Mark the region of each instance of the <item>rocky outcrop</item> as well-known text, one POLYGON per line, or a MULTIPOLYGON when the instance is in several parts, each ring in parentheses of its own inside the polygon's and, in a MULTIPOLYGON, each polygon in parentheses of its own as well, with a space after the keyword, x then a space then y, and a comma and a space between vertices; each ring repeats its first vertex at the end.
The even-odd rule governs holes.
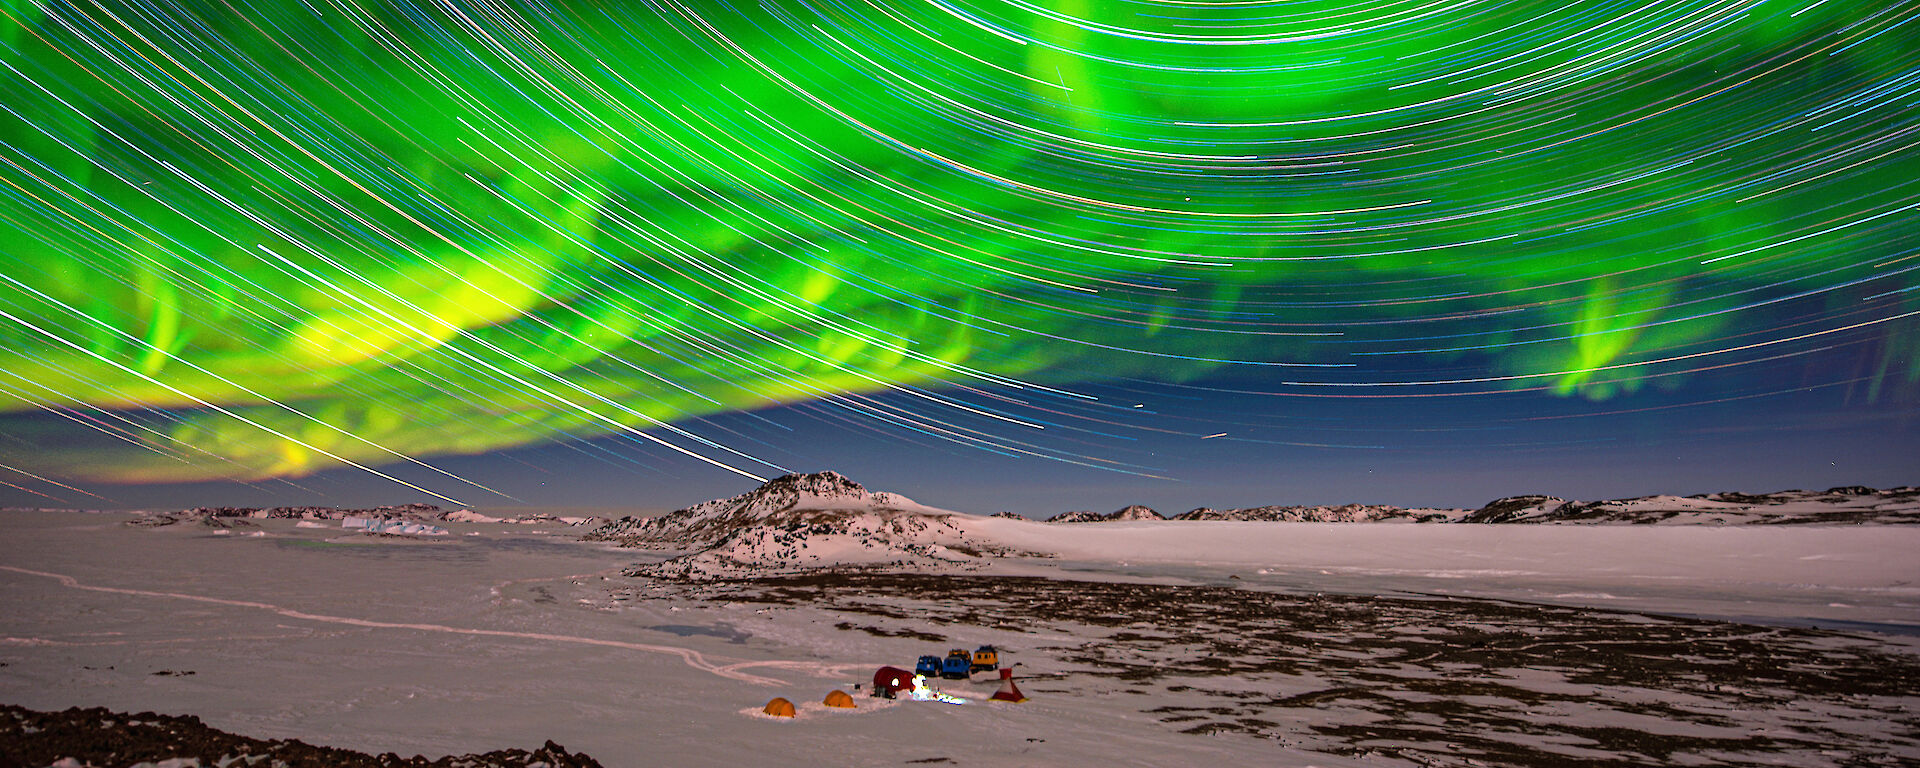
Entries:
POLYGON ((625 517, 608 522, 585 535, 586 540, 615 542, 628 547, 685 549, 713 547, 743 528, 766 525, 778 528, 812 525, 832 517, 831 512, 937 512, 896 494, 871 492, 841 474, 830 471, 810 474, 790 474, 769 481, 745 494, 706 502, 657 517, 625 517))
POLYGON ((403 758, 393 753, 375 755, 338 748, 311 745, 296 739, 264 740, 235 735, 206 726, 198 717, 148 713, 126 714, 98 708, 43 712, 12 705, 0 705, 0 765, 47 766, 124 766, 135 765, 202 766, 327 766, 331 768, 602 768, 593 757, 570 752, 550 740, 536 750, 508 749, 429 760, 422 756, 403 758))
POLYGON ((1166 520, 1165 516, 1153 509, 1142 505, 1130 505, 1106 515, 1104 519, 1108 521, 1136 521, 1149 520, 1153 521, 1166 520))
POLYGON ((1371 522, 1395 519, 1418 522, 1435 522, 1449 520, 1458 513, 1454 510, 1410 509, 1380 505, 1347 504, 1334 506, 1269 506, 1221 510, 1205 507, 1198 508, 1171 518, 1178 521, 1211 520, 1283 522, 1371 522))
POLYGON ((967 530, 965 521, 979 518, 926 507, 896 494, 870 491, 837 473, 783 476, 739 496, 707 502, 655 518, 622 518, 595 529, 584 538, 640 548, 689 550, 679 557, 629 570, 634 575, 691 579, 751 577, 820 568, 876 568, 907 569, 924 566, 946 569, 979 567, 988 557, 1015 553, 967 530))
POLYGON ((1521 495, 1497 499, 1457 520, 1462 523, 1505 523, 1525 521, 1536 521, 1543 516, 1561 508, 1567 504, 1566 500, 1556 497, 1541 495, 1521 495))
POLYGON ((1151 508, 1143 505, 1130 505, 1104 515, 1087 510, 1065 512, 1048 519, 1046 523, 1091 523, 1117 521, 1165 520, 1167 518, 1151 508))

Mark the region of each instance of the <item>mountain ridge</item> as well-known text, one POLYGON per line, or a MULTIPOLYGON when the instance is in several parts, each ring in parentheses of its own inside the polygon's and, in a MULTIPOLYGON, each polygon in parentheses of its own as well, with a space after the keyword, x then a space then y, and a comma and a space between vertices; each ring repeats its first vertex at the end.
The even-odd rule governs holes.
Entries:
POLYGON ((1905 486, 1883 491, 1851 485, 1826 491, 1784 491, 1767 494, 1722 493, 1685 497, 1659 495, 1597 502, 1570 501, 1545 495, 1508 496, 1471 511, 1371 505, 1270 506, 1220 510, 1203 507, 1169 518, 1144 505, 1132 505, 1104 514, 1084 510, 1064 513, 1042 523, 1003 513, 992 516, 966 514, 922 505, 898 494, 871 491, 837 472, 785 475, 744 494, 704 502, 658 517, 626 517, 606 523, 582 538, 626 547, 678 551, 674 558, 629 568, 629 574, 690 579, 747 578, 819 569, 974 570, 990 567, 997 556, 1046 556, 997 543, 993 532, 1006 525, 1081 525, 1119 523, 1151 526, 1219 522, 1274 522, 1463 524, 1631 524, 1698 525, 1920 523, 1920 489, 1905 486))

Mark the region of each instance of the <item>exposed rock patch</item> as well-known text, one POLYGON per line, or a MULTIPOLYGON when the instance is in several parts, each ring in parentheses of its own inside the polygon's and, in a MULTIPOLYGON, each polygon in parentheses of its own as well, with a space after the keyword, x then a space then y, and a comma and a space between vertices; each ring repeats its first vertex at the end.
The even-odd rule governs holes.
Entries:
POLYGON ((215 766, 255 765, 282 768, 601 768, 601 764, 587 755, 571 753, 550 740, 536 750, 511 749, 430 759, 420 756, 403 758, 393 753, 374 755, 343 749, 308 744, 297 739, 263 740, 231 734, 205 725, 199 718, 142 712, 134 715, 100 708, 73 708, 59 712, 42 712, 11 705, 0 705, 0 766, 86 766, 104 768, 144 764, 163 764, 180 768, 211 768, 215 766))

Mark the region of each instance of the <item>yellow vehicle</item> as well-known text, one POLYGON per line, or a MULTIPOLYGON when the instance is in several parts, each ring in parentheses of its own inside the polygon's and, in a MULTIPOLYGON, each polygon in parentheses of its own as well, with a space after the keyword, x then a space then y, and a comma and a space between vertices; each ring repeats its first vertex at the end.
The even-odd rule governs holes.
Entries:
POLYGON ((980 647, 973 653, 972 658, 971 672, 990 671, 998 668, 999 664, 997 651, 992 645, 985 645, 980 647))

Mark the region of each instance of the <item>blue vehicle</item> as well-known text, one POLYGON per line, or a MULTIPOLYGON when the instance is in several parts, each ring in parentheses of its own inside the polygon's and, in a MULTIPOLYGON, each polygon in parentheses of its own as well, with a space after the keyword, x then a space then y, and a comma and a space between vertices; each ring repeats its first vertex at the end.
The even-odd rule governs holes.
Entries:
POLYGON ((971 671, 972 663, 972 655, 963 649, 955 649, 950 652, 943 662, 941 673, 941 677, 947 679, 967 679, 971 671))
POLYGON ((916 665, 915 674, 930 677, 939 677, 942 673, 942 661, 939 656, 931 655, 922 655, 916 665))

